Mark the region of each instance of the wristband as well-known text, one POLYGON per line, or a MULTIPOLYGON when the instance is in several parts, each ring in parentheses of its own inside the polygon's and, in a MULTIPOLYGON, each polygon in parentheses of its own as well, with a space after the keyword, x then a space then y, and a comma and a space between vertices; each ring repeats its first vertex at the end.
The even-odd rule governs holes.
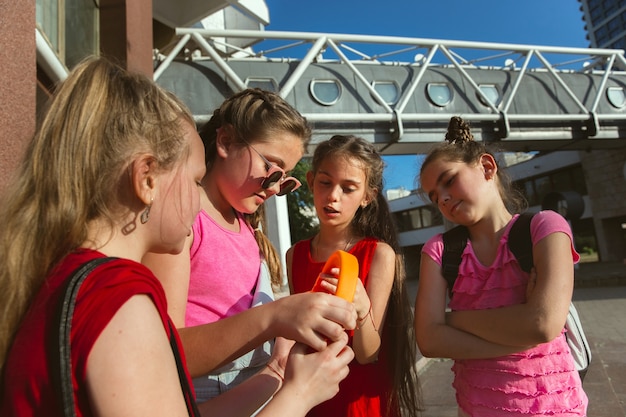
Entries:
POLYGON ((369 316, 375 329, 377 328, 375 327, 371 313, 372 311, 372 305, 370 301, 370 305, 367 314, 363 317, 359 319, 357 319, 357 323, 356 330, 360 329, 364 323, 367 319, 368 315, 369 316))

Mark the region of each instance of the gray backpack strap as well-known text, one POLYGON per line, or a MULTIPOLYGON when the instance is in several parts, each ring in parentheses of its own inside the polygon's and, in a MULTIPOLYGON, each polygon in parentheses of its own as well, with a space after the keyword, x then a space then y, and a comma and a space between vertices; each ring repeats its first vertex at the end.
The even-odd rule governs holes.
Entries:
POLYGON ((573 303, 570 303, 569 310, 565 325, 565 335, 569 349, 574 359, 575 364, 582 383, 592 359, 591 348, 584 332, 584 331, 577 311, 573 303))

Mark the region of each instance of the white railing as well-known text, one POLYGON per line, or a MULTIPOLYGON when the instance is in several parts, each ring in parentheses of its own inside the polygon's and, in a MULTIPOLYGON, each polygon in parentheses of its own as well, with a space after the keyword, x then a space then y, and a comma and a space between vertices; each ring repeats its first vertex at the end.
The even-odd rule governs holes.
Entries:
POLYGON ((246 89, 246 83, 229 64, 244 60, 267 62, 296 62, 296 68, 278 85, 278 93, 285 98, 290 94, 309 66, 313 64, 338 63, 345 65, 382 109, 368 112, 340 113, 321 112, 304 114, 311 122, 386 122, 396 125, 396 140, 402 136, 405 122, 431 121, 442 123, 449 119, 450 113, 412 113, 405 110, 428 70, 443 68, 455 70, 483 101, 488 104, 486 111, 463 115, 470 121, 498 121, 502 126, 502 138, 509 137, 511 122, 542 121, 558 124, 565 121, 584 122, 589 125, 589 136, 594 136, 601 130, 603 121, 626 120, 626 113, 601 113, 598 108, 610 77, 621 77, 626 85, 626 61, 623 50, 579 48, 397 37, 339 34, 267 31, 185 29, 176 29, 177 40, 169 47, 155 53, 156 67, 153 78, 158 79, 175 59, 193 61, 212 60, 235 89, 246 89), (562 89, 577 110, 564 113, 545 114, 512 112, 512 104, 519 95, 523 80, 529 73, 543 73, 562 89), (385 101, 362 71, 365 65, 412 67, 416 74, 407 85, 403 86, 399 100, 392 106, 385 101), (474 69, 511 72, 511 81, 498 103, 493 103, 485 95, 473 75, 474 69), (596 83, 592 99, 579 97, 569 84, 567 74, 587 74, 594 77, 596 83), (250 47, 242 48, 228 41, 246 39, 250 47))

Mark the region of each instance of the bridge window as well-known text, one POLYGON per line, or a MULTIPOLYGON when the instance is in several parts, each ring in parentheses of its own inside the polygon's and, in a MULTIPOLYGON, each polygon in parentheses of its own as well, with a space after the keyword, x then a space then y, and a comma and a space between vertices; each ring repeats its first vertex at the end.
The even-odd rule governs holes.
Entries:
MULTIPOLYGON (((479 85, 479 89, 490 102, 496 107, 500 102, 500 94, 496 86, 492 84, 483 84, 479 85)), ((491 105, 486 102, 484 98, 478 94, 477 95, 480 101, 483 105, 488 106, 491 105)))
POLYGON ((373 87, 382 98, 386 104, 392 105, 398 102, 399 96, 399 88, 397 84, 393 81, 373 81, 373 87))
POLYGON ((452 99, 452 92, 449 87, 446 83, 429 83, 427 86, 427 94, 432 103, 440 107, 444 107, 450 103, 452 99))
POLYGON ((312 80, 310 84, 310 92, 315 100, 317 100, 320 104, 328 106, 335 104, 339 99, 341 95, 341 88, 339 84, 336 80, 312 80))
POLYGON ((623 108, 626 104, 626 96, 623 88, 619 87, 608 87, 606 91, 607 98, 611 104, 615 107, 619 109, 623 108))
POLYGON ((266 91, 277 92, 277 85, 275 80, 271 78, 248 78, 246 81, 246 86, 249 88, 259 88, 266 91))

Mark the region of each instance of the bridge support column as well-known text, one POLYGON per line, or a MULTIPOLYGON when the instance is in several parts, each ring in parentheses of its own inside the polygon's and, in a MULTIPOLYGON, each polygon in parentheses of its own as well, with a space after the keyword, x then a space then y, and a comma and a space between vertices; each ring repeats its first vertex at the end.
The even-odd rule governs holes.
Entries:
POLYGON ((280 257, 284 275, 282 278, 284 286, 287 282, 285 260, 285 255, 291 244, 291 240, 289 224, 289 218, 287 206, 287 200, 286 196, 279 197, 275 196, 269 199, 264 203, 267 229, 265 232, 270 239, 272 243, 276 248, 280 257))

